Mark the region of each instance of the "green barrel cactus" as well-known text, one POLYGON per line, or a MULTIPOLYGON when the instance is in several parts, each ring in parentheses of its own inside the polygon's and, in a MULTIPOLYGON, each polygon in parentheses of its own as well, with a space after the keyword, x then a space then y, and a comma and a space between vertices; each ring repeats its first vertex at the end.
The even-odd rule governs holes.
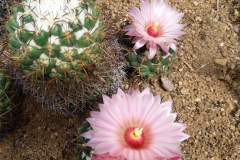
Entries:
POLYGON ((17 99, 18 97, 18 93, 16 89, 12 85, 10 78, 4 73, 2 69, 0 69, 0 138, 8 131, 14 128, 17 116, 20 110, 20 104, 17 99))
POLYGON ((83 110, 87 103, 95 99, 103 93, 107 94, 115 90, 121 85, 121 80, 123 76, 121 57, 116 48, 118 47, 117 43, 110 38, 106 36, 106 31, 103 23, 100 18, 100 13, 96 8, 93 0, 42 0, 36 1, 30 0, 26 0, 12 8, 12 13, 6 25, 9 36, 8 50, 10 55, 10 59, 8 64, 14 68, 14 76, 19 84, 23 85, 23 90, 28 92, 34 99, 50 109, 66 114, 74 112, 78 110, 83 110))
POLYGON ((172 49, 170 47, 169 52, 167 55, 163 51, 155 55, 155 56, 153 59, 149 59, 147 54, 145 54, 142 51, 138 50, 135 52, 130 52, 127 57, 128 61, 127 62, 127 67, 132 68, 136 74, 138 74, 144 77, 152 77, 158 75, 159 75, 167 70, 171 64, 172 63, 176 61, 176 52, 172 49))

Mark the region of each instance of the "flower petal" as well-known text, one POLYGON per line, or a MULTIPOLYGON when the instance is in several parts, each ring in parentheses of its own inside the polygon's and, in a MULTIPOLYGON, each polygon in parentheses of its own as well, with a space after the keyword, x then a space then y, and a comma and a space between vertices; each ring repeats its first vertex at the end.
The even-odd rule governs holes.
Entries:
POLYGON ((155 56, 157 51, 157 47, 155 43, 151 41, 150 43, 149 41, 149 59, 155 58, 153 57, 155 56))
POLYGON ((133 49, 134 50, 141 48, 142 46, 146 44, 147 41, 143 39, 141 39, 137 41, 134 46, 133 49))

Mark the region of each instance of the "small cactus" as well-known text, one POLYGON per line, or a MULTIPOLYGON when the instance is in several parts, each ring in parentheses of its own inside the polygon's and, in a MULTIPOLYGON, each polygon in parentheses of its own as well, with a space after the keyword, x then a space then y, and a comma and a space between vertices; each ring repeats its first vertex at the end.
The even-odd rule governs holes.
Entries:
POLYGON ((21 103, 17 102, 18 94, 17 89, 12 86, 11 81, 6 75, 3 71, 4 70, 0 69, 0 138, 8 131, 14 128, 17 116, 20 110, 20 104, 21 103))
POLYGON ((8 55, 13 62, 7 64, 15 68, 13 77, 16 77, 17 82, 23 86, 24 91, 28 92, 34 99, 50 109, 66 114, 74 112, 78 110, 83 110, 87 103, 95 99, 103 93, 108 93, 114 91, 121 85, 121 81, 123 74, 122 70, 123 64, 120 60, 120 56, 116 50, 117 44, 106 36, 105 28, 100 18, 100 13, 96 8, 93 0, 42 0, 38 1, 26 0, 12 8, 12 14, 9 18, 6 28, 9 33, 9 42, 8 44, 10 56, 8 55))
POLYGON ((151 77, 159 75, 167 70, 168 70, 169 66, 175 61, 176 61, 176 52, 172 49, 170 47, 169 52, 166 56, 166 53, 163 52, 156 54, 154 58, 149 60, 148 55, 149 54, 145 54, 139 51, 139 50, 135 52, 131 52, 129 53, 127 58, 128 60, 126 65, 130 68, 133 68, 134 72, 144 77, 151 77))

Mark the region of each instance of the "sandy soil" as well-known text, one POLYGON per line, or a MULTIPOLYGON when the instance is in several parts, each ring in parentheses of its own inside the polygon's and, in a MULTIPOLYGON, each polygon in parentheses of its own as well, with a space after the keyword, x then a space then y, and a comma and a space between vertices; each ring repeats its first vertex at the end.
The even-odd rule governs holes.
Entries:
MULTIPOLYGON (((165 100, 170 99, 174 99, 174 111, 178 113, 178 121, 188 124, 188 128, 184 131, 192 137, 182 143, 182 149, 186 160, 236 160, 240 159, 240 40, 240 1, 216 0, 210 0, 206 1, 202 0, 191 1, 187 0, 170 0, 171 4, 180 11, 185 13, 182 23, 188 24, 185 30, 189 35, 184 36, 180 44, 177 63, 176 61, 168 71, 160 76, 167 77, 173 84, 175 88, 171 91, 164 90, 159 78, 154 78, 149 80, 132 77, 124 84, 125 90, 130 86, 138 86, 142 88, 149 86, 154 93, 162 95, 165 100)), ((0 144, 0 159, 7 160, 50 160, 75 159, 73 151, 72 142, 78 137, 77 132, 79 122, 72 118, 61 117, 43 110, 29 99, 24 102, 24 110, 20 117, 18 125, 14 132, 7 135, 0 144)), ((107 0, 105 1, 97 0, 98 7, 101 8, 105 21, 114 26, 116 30, 120 31, 122 22, 127 20, 126 14, 129 6, 138 5, 138 0, 131 1, 125 0, 107 0)))

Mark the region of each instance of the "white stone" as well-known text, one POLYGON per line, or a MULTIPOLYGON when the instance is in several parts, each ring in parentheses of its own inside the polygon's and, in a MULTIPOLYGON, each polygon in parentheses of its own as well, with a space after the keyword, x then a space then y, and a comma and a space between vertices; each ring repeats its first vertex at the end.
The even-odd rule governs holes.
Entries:
POLYGON ((198 6, 199 3, 196 1, 193 2, 194 6, 198 6))
POLYGON ((220 47, 223 47, 224 45, 223 41, 221 44, 220 42, 220 47))
POLYGON ((168 91, 172 91, 174 88, 174 86, 170 80, 166 77, 161 77, 162 84, 164 89, 166 89, 168 91))
POLYGON ((195 102, 200 102, 201 100, 201 98, 197 98, 196 97, 195 102))

